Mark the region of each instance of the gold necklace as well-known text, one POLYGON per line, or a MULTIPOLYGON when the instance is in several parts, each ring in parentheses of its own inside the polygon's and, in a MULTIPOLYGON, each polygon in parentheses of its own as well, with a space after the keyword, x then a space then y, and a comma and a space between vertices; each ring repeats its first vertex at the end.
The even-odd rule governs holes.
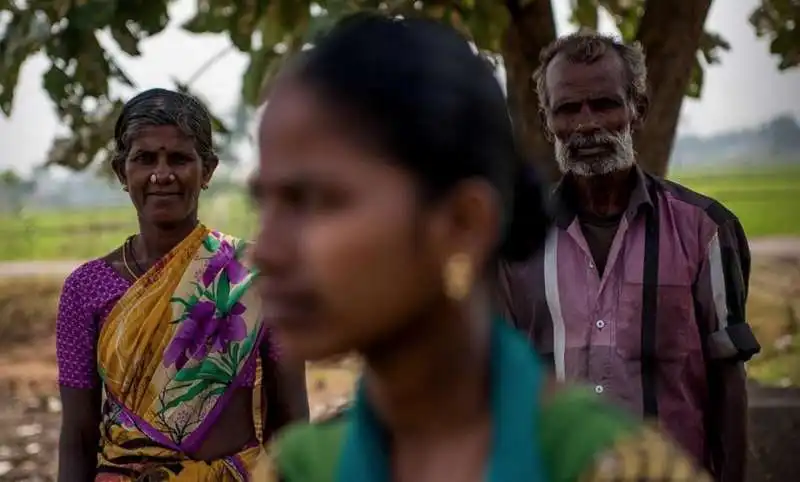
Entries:
POLYGON ((122 259, 124 266, 129 274, 133 280, 137 280, 139 277, 134 274, 127 261, 126 255, 127 247, 130 246, 131 239, 129 236, 126 240, 122 248, 122 259))

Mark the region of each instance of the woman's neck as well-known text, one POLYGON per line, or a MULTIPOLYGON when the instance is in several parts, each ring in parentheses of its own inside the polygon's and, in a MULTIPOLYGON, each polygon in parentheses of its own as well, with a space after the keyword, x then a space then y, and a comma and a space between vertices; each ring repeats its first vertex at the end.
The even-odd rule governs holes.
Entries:
POLYGON ((490 326, 488 319, 488 304, 483 299, 459 313, 452 309, 443 309, 419 320, 385 345, 366 355, 365 381, 371 405, 396 442, 411 436, 416 440, 441 436, 484 422, 489 413, 489 360, 490 326))
POLYGON ((137 255, 150 265, 160 259, 168 253, 191 233, 197 225, 198 221, 196 216, 192 216, 183 222, 168 226, 160 226, 150 223, 145 223, 140 221, 140 234, 136 248, 137 255))

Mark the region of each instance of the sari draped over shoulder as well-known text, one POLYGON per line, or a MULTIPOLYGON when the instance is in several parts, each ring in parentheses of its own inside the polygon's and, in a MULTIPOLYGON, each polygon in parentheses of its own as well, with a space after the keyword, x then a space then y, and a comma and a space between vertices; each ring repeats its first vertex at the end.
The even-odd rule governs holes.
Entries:
POLYGON ((259 345, 264 333, 257 301, 249 289, 256 273, 243 264, 245 242, 198 226, 190 235, 132 285, 112 310, 101 329, 98 342, 98 365, 104 391, 104 404, 97 481, 163 480, 168 481, 247 481, 260 453, 261 440, 233 455, 209 462, 194 460, 188 455, 199 448, 235 390, 246 381, 249 364, 255 364, 256 385, 253 389, 253 421, 259 438, 262 426, 259 345))

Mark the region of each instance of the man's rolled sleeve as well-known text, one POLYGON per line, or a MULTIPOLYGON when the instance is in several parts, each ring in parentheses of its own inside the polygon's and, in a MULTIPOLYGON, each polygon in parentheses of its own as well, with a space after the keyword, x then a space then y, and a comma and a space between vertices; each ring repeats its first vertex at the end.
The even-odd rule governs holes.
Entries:
POLYGON ((714 360, 747 361, 760 351, 760 346, 746 320, 746 305, 750 268, 750 252, 744 232, 738 219, 734 218, 719 225, 708 243, 705 256, 702 261, 696 288, 696 298, 699 320, 707 334, 705 342, 709 357, 714 360))

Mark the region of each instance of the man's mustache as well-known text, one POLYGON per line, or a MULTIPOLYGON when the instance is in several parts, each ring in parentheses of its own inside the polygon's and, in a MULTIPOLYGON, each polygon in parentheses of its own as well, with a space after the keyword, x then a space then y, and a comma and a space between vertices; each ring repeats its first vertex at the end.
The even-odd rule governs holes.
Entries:
POLYGON ((579 149, 601 146, 611 148, 616 148, 621 142, 621 135, 616 135, 610 132, 601 132, 603 131, 590 134, 578 133, 573 133, 566 141, 564 145, 569 151, 573 151, 579 149))

